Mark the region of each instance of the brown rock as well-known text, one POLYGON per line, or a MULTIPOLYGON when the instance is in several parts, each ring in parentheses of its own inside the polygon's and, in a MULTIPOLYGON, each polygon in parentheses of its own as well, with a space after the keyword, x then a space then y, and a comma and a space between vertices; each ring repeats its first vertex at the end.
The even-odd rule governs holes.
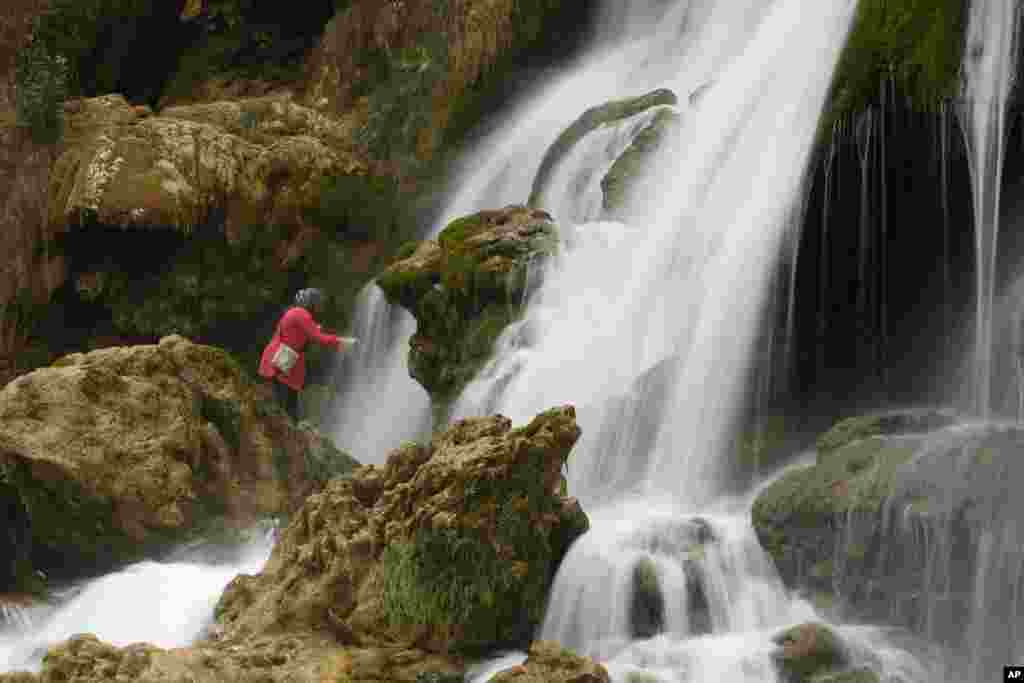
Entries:
POLYGON ((508 669, 492 677, 489 683, 610 683, 610 678, 606 669, 600 664, 563 648, 555 641, 535 641, 530 647, 528 659, 522 665, 508 669))
MULTIPOLYGON (((0 391, 0 467, 17 505, 31 522, 27 534, 36 560, 48 551, 64 559, 64 567, 99 568, 181 538, 208 521, 215 510, 240 523, 258 516, 280 514, 294 508, 315 487, 321 474, 317 459, 333 448, 314 432, 295 428, 279 411, 269 410, 256 398, 254 387, 226 352, 171 336, 156 345, 112 348, 64 357, 55 364, 20 377, 0 391)), ((36 564, 45 573, 59 575, 67 569, 36 564)), ((351 461, 337 452, 338 465, 351 467, 351 461)))

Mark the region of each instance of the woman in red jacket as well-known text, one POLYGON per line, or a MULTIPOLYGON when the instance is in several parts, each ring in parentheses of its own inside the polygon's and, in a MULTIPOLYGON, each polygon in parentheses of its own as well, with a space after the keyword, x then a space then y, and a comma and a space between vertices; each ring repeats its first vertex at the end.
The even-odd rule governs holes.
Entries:
POLYGON ((263 351, 259 368, 259 375, 271 381, 275 397, 279 403, 294 420, 298 421, 298 397, 304 386, 305 376, 304 350, 309 341, 337 349, 349 348, 355 343, 354 339, 340 337, 323 332, 312 316, 320 312, 324 295, 319 289, 302 289, 296 295, 294 305, 285 312, 278 323, 274 335, 263 351))

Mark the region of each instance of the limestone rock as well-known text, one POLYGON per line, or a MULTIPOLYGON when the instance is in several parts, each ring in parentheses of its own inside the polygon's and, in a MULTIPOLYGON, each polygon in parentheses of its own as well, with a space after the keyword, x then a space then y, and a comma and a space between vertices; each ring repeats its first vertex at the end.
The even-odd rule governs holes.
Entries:
POLYGON ((443 230, 436 241, 429 240, 413 246, 379 276, 377 282, 388 298, 409 310, 417 319, 417 332, 410 341, 409 372, 429 392, 441 415, 448 401, 454 398, 488 358, 494 342, 506 326, 520 315, 523 298, 536 283, 531 281, 531 268, 539 271, 539 262, 553 253, 557 245, 557 229, 547 212, 511 205, 502 210, 482 212, 455 220, 443 230))
POLYGON ((102 569, 186 537, 208 520, 222 515, 239 521, 287 512, 330 475, 353 464, 315 431, 296 429, 280 411, 260 400, 255 387, 226 352, 171 336, 154 345, 115 348, 64 357, 51 366, 21 377, 0 390, 0 501, 15 510, 24 527, 15 533, 22 545, 16 557, 51 576, 102 569))
POLYGON ((562 648, 556 641, 535 641, 530 647, 528 658, 523 664, 501 672, 491 678, 489 683, 610 683, 610 678, 606 669, 600 664, 562 648))
POLYGON ((310 497, 283 533, 262 575, 237 577, 227 589, 216 610, 224 638, 234 642, 282 628, 331 632, 340 642, 366 647, 403 646, 439 653, 478 650, 523 643, 540 620, 546 592, 559 557, 552 539, 561 526, 573 526, 575 501, 559 495, 560 472, 579 433, 571 406, 539 414, 529 425, 515 429, 501 416, 460 421, 427 446, 408 444, 391 453, 384 467, 362 467, 310 497))

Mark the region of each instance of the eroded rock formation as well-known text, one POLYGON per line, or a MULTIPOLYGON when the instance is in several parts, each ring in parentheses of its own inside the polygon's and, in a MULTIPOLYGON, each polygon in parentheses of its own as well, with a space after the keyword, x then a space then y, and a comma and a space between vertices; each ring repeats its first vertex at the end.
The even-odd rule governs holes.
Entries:
POLYGON ((16 542, 4 560, 6 572, 21 588, 32 587, 34 570, 65 579, 110 567, 185 539, 214 519, 225 518, 242 522, 261 516, 281 514, 297 508, 305 496, 331 476, 351 468, 355 463, 316 432, 295 426, 272 404, 262 400, 255 386, 225 352, 172 336, 155 345, 113 348, 65 357, 52 366, 24 375, 0 390, 0 496, 16 514, 7 518, 21 527, 7 530, 16 542))
POLYGON ((410 342, 409 366, 411 375, 431 394, 437 424, 443 424, 450 403, 489 357, 495 340, 509 323, 520 316, 526 293, 539 282, 529 276, 540 272, 541 262, 556 251, 557 227, 545 211, 510 205, 502 210, 484 211, 454 221, 441 232, 437 239, 409 245, 404 253, 376 279, 388 299, 408 309, 417 318, 417 331, 410 342))

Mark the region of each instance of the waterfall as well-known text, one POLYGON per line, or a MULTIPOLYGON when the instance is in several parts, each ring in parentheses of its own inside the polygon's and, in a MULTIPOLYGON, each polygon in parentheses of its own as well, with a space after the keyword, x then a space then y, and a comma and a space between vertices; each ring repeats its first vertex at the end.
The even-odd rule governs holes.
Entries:
POLYGON ((974 364, 972 376, 972 396, 974 411, 985 419, 991 410, 993 340, 992 336, 996 257, 1000 215, 1000 198, 1005 149, 1006 114, 1009 95, 1015 76, 1019 14, 1019 3, 1015 0, 972 0, 963 65, 964 97, 960 113, 969 153, 975 221, 976 259, 976 307, 974 364))

